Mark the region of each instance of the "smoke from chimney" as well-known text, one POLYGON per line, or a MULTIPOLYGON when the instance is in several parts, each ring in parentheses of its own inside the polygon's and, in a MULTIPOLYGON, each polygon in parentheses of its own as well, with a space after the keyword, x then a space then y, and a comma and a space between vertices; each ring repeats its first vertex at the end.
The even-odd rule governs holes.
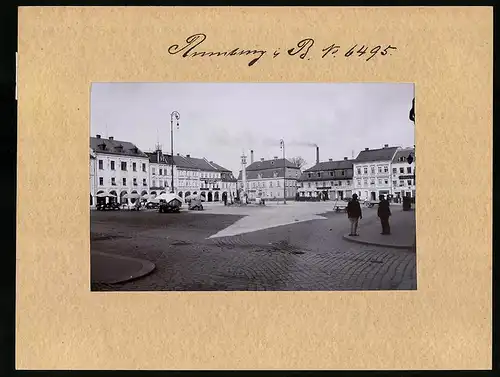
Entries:
POLYGON ((319 153, 319 146, 316 146, 316 164, 319 164, 320 160, 319 153))
POLYGON ((255 151, 251 150, 250 161, 251 165, 254 161, 254 152, 255 151))

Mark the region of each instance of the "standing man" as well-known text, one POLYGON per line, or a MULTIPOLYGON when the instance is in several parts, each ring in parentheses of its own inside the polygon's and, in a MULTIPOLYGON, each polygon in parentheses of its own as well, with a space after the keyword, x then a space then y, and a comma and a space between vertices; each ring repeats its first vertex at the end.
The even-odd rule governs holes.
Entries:
POLYGON ((222 194, 224 205, 227 206, 227 193, 225 192, 222 194))
POLYGON ((390 207, 389 203, 384 197, 384 195, 380 195, 379 198, 380 200, 378 208, 378 218, 379 216, 381 222, 382 230, 381 234, 385 235, 389 235, 390 233, 390 229, 389 218, 391 215, 390 207))
POLYGON ((352 197, 347 206, 347 213, 349 220, 351 224, 351 231, 349 235, 350 236, 358 236, 357 230, 358 226, 358 220, 362 218, 362 214, 361 207, 358 200, 357 199, 357 194, 353 194, 352 197))

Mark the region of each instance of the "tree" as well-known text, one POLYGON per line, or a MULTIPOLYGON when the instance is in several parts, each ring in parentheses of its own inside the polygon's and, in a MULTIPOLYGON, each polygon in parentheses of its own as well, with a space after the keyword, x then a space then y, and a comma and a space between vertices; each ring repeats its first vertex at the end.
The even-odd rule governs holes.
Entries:
POLYGON ((300 156, 297 156, 290 159, 290 161, 294 164, 300 169, 307 163, 305 159, 300 156))

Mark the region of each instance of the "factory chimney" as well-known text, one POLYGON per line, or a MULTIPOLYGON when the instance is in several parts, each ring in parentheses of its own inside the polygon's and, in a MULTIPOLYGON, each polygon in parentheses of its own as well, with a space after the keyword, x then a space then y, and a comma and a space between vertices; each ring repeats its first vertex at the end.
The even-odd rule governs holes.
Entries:
POLYGON ((251 164, 253 164, 254 160, 254 152, 255 151, 251 150, 250 161, 251 164))
POLYGON ((316 164, 319 164, 320 163, 319 152, 319 146, 316 146, 316 164))

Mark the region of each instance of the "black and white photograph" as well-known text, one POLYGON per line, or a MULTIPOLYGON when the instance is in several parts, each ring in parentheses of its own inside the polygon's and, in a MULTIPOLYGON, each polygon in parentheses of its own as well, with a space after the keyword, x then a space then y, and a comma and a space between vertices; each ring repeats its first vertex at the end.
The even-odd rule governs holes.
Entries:
POLYGON ((92 291, 338 291, 417 290, 415 105, 415 92, 413 83, 92 83, 90 91, 89 175, 90 179, 90 275, 92 291))

